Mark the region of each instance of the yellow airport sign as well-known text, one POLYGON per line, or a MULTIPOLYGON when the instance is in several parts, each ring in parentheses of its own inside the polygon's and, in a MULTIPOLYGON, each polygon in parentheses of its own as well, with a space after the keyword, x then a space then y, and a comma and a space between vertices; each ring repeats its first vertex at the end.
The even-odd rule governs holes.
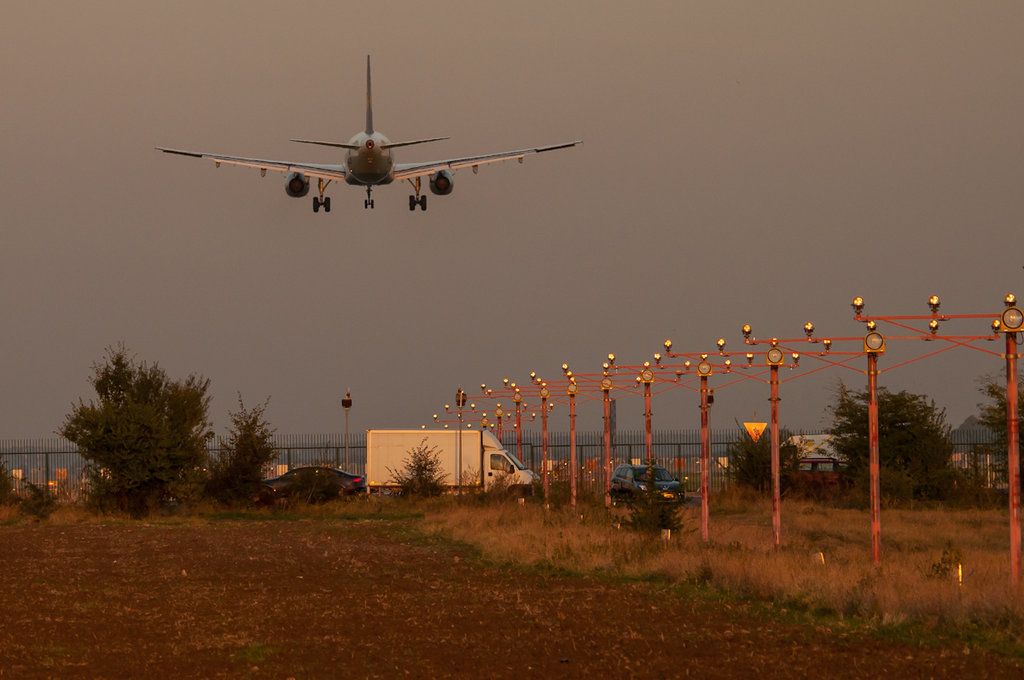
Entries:
POLYGON ((743 424, 748 434, 755 443, 758 441, 765 430, 767 426, 767 422, 744 422, 743 424))

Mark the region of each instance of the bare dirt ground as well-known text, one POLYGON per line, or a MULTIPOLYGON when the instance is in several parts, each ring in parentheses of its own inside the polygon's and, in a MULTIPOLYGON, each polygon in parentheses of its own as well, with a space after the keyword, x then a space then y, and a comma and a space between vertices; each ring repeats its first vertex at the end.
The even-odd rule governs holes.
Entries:
POLYGON ((748 607, 688 598, 658 585, 546 574, 487 565, 464 548, 417 538, 408 521, 353 520, 336 522, 305 520, 156 523, 23 524, 0 527, 0 678, 47 677, 484 677, 759 677, 1023 677, 1019 662, 958 644, 922 648, 883 640, 847 629, 775 621, 748 607))

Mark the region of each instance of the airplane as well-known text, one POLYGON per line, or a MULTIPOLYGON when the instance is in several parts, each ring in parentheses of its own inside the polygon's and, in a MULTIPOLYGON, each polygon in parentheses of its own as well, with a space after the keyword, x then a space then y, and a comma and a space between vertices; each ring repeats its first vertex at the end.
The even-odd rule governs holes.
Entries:
POLYGON ((395 142, 374 129, 371 93, 371 65, 367 55, 365 130, 351 137, 347 143, 301 139, 294 139, 289 141, 346 150, 344 162, 337 164, 309 163, 260 159, 160 147, 155 148, 165 153, 212 160, 217 168, 224 164, 258 169, 262 178, 269 171, 285 173, 285 191, 289 197, 302 198, 309 194, 311 177, 317 180, 317 195, 313 197, 312 206, 315 213, 322 207, 327 214, 331 209, 331 198, 324 196, 325 191, 334 181, 365 187, 364 209, 374 209, 373 188, 399 181, 408 181, 414 192, 409 198, 409 211, 427 210, 427 196, 422 191, 422 180, 426 176, 431 193, 442 196, 451 194, 454 188, 454 171, 469 167, 476 175, 481 165, 516 159, 522 164, 526 155, 574 147, 581 144, 581 140, 558 144, 487 154, 416 163, 394 163, 393 149, 449 139, 441 137, 395 142))

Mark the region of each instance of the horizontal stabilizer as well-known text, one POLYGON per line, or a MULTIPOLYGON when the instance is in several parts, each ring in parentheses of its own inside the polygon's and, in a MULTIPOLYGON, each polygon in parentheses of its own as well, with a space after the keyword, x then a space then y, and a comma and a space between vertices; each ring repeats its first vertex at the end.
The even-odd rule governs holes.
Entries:
POLYGON ((346 143, 342 143, 322 141, 310 140, 291 139, 289 141, 293 142, 339 148, 354 150, 361 148, 359 146, 346 143))
POLYGON ((450 139, 450 137, 438 137, 436 138, 432 138, 415 140, 398 142, 391 142, 381 145, 382 148, 387 149, 414 145, 450 139))

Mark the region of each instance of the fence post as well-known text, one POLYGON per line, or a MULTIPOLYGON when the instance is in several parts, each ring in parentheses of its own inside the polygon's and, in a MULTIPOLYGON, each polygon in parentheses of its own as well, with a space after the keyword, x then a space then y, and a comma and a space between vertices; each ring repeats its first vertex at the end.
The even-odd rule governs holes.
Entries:
POLYGON ((50 460, 50 452, 46 451, 44 454, 44 469, 45 471, 44 488, 48 494, 51 486, 49 484, 51 471, 50 460))

